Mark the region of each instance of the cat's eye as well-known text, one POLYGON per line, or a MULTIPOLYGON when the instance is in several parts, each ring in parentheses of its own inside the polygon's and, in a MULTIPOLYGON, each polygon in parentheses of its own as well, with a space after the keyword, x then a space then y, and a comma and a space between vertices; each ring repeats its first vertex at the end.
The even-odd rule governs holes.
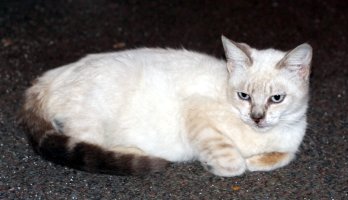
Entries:
POLYGON ((280 103, 284 100, 285 96, 286 95, 274 95, 270 97, 270 101, 273 103, 280 103))
POLYGON ((237 92, 239 98, 243 100, 250 100, 250 96, 248 94, 241 92, 237 92))

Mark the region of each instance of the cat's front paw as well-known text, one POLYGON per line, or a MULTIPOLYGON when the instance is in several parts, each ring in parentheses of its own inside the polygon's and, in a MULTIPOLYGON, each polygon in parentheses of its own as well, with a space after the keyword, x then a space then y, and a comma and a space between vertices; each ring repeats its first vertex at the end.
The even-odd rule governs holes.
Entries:
POLYGON ((208 161, 202 162, 203 167, 210 172, 218 176, 231 177, 240 175, 244 173, 246 169, 246 165, 244 159, 241 157, 235 157, 223 156, 208 161))
POLYGON ((270 153, 267 153, 253 156, 246 159, 246 163, 248 171, 268 171, 276 169, 284 166, 290 163, 291 160, 295 157, 295 153, 289 153, 274 152, 270 153))

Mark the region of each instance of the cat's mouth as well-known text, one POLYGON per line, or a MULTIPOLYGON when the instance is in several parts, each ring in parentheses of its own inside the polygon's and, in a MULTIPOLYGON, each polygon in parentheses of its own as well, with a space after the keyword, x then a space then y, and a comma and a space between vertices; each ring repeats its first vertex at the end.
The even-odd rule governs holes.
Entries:
POLYGON ((264 122, 257 123, 253 122, 252 123, 252 127, 257 130, 263 132, 269 130, 271 127, 271 125, 264 122))
POLYGON ((257 128, 263 130, 268 129, 271 127, 269 125, 265 125, 257 124, 256 126, 257 128))

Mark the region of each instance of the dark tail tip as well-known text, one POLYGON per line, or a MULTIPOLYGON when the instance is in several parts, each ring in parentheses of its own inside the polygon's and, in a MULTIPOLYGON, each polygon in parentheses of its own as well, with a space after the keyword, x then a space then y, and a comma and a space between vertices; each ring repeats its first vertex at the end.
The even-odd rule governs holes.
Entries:
POLYGON ((145 174, 163 171, 169 164, 169 162, 163 159, 154 157, 130 154, 124 154, 108 150, 96 145, 83 142, 78 143, 70 149, 68 147, 69 140, 70 138, 64 135, 51 134, 44 137, 38 148, 38 152, 46 159, 58 164, 68 166, 77 169, 95 173, 101 173, 117 175, 143 175, 145 174))
POLYGON ((102 173, 120 175, 140 175, 153 172, 158 172, 163 170, 169 163, 169 162, 163 159, 154 157, 131 154, 125 154, 107 150, 96 145, 80 142, 75 146, 71 152, 70 159, 70 163, 72 167, 79 168, 86 171, 102 173))

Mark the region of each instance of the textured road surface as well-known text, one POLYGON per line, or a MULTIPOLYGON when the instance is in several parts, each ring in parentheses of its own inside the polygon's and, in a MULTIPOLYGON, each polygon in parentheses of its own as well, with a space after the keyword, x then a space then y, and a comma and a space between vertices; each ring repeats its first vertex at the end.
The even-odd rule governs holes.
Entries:
POLYGON ((283 1, 278 0, 252 1, 237 0, 233 1, 212 0, 152 1, 132 0, 128 1, 94 0, 23 0, 0 1, 0 160, 0 199, 348 199, 348 123, 347 119, 348 107, 348 6, 347 1, 317 1, 305 0, 283 1), (25 133, 16 125, 15 114, 20 105, 23 92, 33 79, 47 70, 75 60, 88 53, 111 51, 144 46, 187 48, 215 55, 219 57, 223 55, 220 39, 222 33, 234 40, 245 42, 259 48, 274 47, 286 50, 307 41, 314 47, 313 71, 311 82, 311 98, 309 112, 309 128, 296 160, 287 167, 271 172, 247 173, 239 177, 225 178, 217 177, 203 170, 199 163, 181 164, 174 164, 166 172, 140 177, 122 177, 87 173, 52 164, 35 155, 26 140, 25 133))

